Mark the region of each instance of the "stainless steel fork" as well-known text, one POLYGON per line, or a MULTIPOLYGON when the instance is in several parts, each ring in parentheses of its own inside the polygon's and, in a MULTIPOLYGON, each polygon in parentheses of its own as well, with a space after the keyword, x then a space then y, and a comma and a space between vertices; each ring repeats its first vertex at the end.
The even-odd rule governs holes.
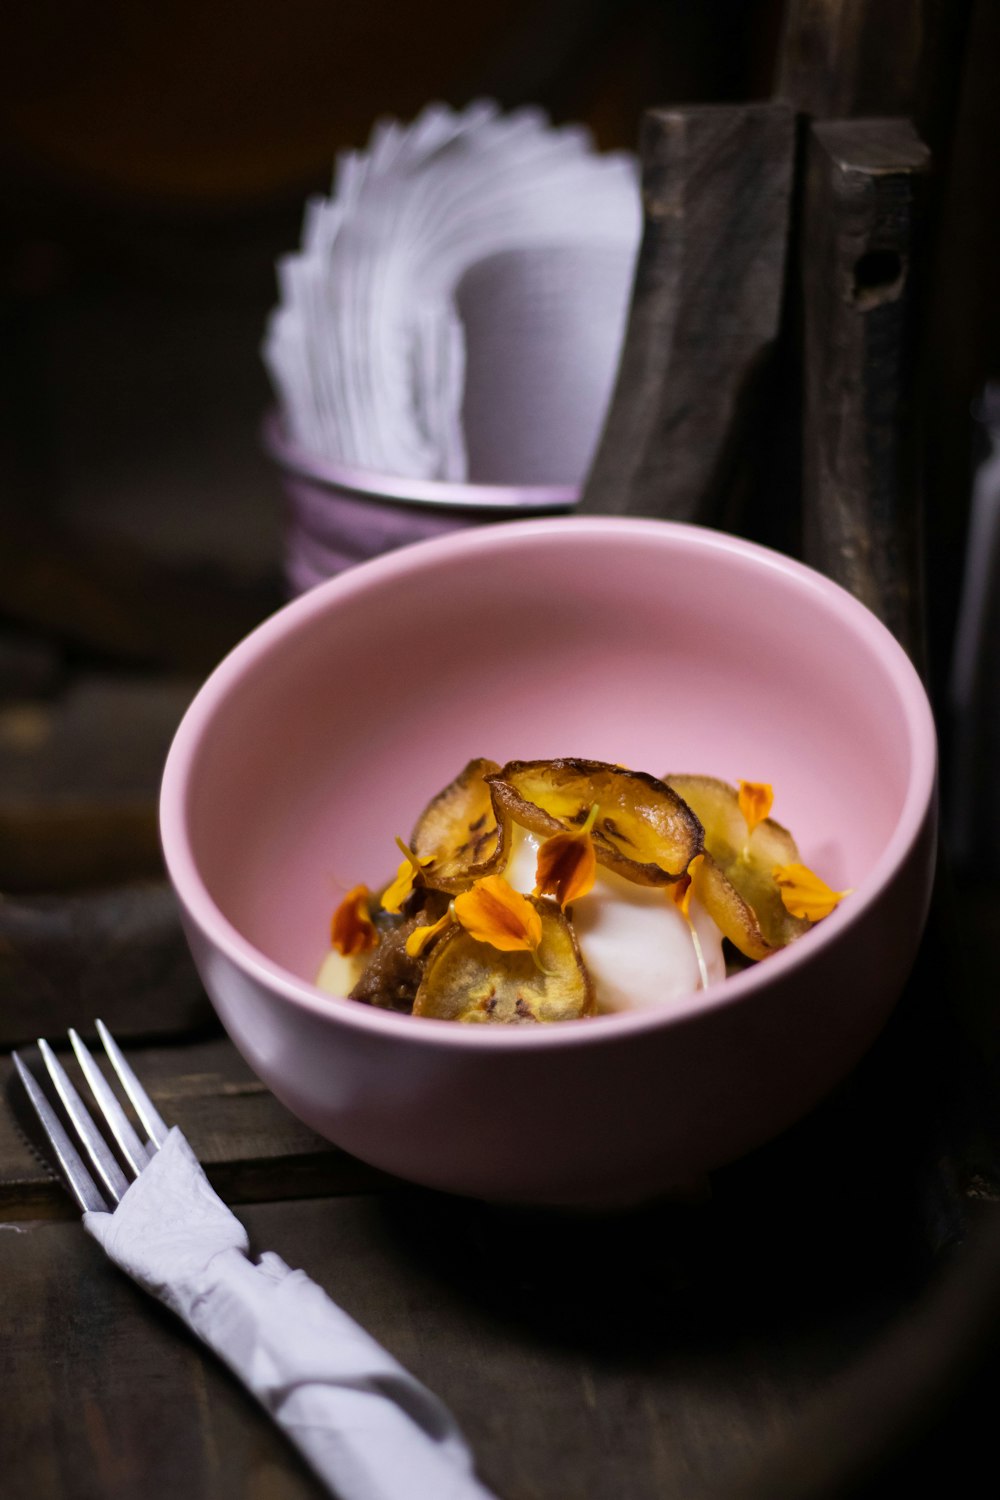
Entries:
MULTIPOLYGON (((48 1042, 39 1038, 38 1045, 45 1066, 92 1169, 88 1168, 41 1088, 17 1052, 12 1052, 12 1059, 51 1146, 70 1191, 83 1211, 113 1209, 121 1200, 130 1182, 82 1099, 48 1042)), ((168 1128, 106 1026, 98 1019, 95 1027, 113 1068, 148 1138, 143 1143, 90 1051, 74 1029, 69 1030, 70 1041, 96 1103, 133 1176, 137 1177, 166 1139, 168 1128)))
POLYGON ((475 1477, 470 1452, 449 1410, 310 1280, 268 1251, 252 1263, 245 1231, 214 1192, 181 1132, 169 1130, 107 1028, 99 1021, 95 1024, 105 1052, 147 1138, 142 1140, 87 1046, 72 1028, 69 1037, 101 1118, 118 1149, 114 1151, 47 1041, 38 1041, 43 1062, 79 1144, 74 1143, 44 1091, 16 1052, 13 1061, 87 1227, 118 1266, 179 1315, 253 1393, 335 1494, 350 1500, 495 1500, 475 1477))

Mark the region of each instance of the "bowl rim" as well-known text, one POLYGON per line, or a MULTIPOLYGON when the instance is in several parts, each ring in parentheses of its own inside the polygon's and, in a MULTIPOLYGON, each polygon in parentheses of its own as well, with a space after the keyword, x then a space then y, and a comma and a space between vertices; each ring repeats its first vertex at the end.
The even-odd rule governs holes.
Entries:
POLYGON ((487 483, 431 480, 386 474, 378 471, 356 468, 338 461, 309 454, 287 437, 280 412, 275 407, 265 414, 261 427, 261 440, 266 453, 285 471, 327 489, 334 489, 399 507, 412 506, 515 515, 524 512, 563 512, 571 509, 580 497, 581 485, 547 484, 510 485, 487 483))
POLYGON ((168 874, 182 908, 204 937, 236 967, 295 1008, 332 1023, 396 1041, 407 1039, 415 1046, 511 1049, 598 1045, 639 1033, 689 1024, 709 1012, 740 1003, 774 979, 789 974, 856 924, 879 898, 936 813, 937 743, 935 722, 925 688, 909 657, 882 622, 845 589, 806 565, 753 542, 695 524, 626 517, 588 516, 512 521, 419 541, 356 566, 289 602, 253 630, 222 659, 192 700, 177 730, 164 767, 159 806, 160 839, 168 874), (216 710, 243 674, 280 642, 324 614, 338 600, 389 582, 417 568, 431 568, 467 553, 524 542, 557 529, 592 536, 599 545, 624 536, 658 545, 666 538, 685 547, 735 556, 759 564, 814 594, 859 635, 890 670, 909 730, 910 774, 899 819, 875 864, 847 901, 804 936, 761 963, 704 990, 698 990, 671 1008, 618 1012, 545 1027, 469 1027, 382 1010, 327 993, 265 956, 222 914, 201 878, 188 835, 186 795, 200 745, 216 710))

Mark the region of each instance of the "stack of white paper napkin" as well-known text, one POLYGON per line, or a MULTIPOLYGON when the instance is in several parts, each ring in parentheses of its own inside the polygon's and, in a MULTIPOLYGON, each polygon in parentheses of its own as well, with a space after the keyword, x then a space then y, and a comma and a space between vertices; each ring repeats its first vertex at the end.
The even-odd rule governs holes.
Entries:
POLYGON ((433 104, 410 127, 387 121, 376 126, 367 149, 338 159, 332 196, 307 205, 301 250, 279 263, 280 300, 268 327, 263 354, 279 395, 286 435, 303 452, 355 468, 416 478, 511 483, 575 483, 586 471, 608 401, 624 329, 641 216, 636 163, 627 154, 598 154, 581 127, 552 128, 541 111, 524 109, 504 116, 492 102, 479 102, 459 112, 433 104))

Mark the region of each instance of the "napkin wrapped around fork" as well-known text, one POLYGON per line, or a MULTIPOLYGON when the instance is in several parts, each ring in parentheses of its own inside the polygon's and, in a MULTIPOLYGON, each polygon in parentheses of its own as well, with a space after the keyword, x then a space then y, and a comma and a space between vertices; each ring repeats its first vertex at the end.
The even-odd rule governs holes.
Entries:
POLYGON ((229 1366, 289 1436, 327 1486, 343 1500, 492 1500, 491 1493, 475 1479, 470 1452, 450 1411, 302 1272, 292 1270, 271 1251, 252 1263, 245 1229, 216 1194, 182 1133, 175 1127, 113 1212, 85 1212, 84 1226, 120 1268, 179 1316, 229 1366))

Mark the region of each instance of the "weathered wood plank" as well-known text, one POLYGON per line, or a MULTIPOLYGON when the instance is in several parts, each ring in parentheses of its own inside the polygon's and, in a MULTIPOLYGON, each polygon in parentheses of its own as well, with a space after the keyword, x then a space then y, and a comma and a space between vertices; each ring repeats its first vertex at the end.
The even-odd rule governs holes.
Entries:
POLYGON ((9 505, 0 510, 0 610, 15 621, 63 641, 101 653, 111 660, 204 675, 232 646, 282 601, 277 580, 247 582, 219 567, 187 568, 162 562, 152 554, 123 541, 91 536, 82 526, 60 526, 47 519, 44 524, 9 505))
POLYGON ((12 896, 0 900, 0 1045, 13 1045, 44 1033, 57 1034, 87 1018, 99 1015, 122 1037, 185 1033, 211 1022, 212 1012, 193 964, 180 925, 173 893, 165 882, 133 881, 126 885, 62 895, 12 896))
POLYGON ((581 512, 648 515, 683 520, 718 521, 730 501, 751 414, 760 395, 762 372, 780 323, 794 154, 794 114, 780 103, 737 106, 697 106, 650 110, 644 118, 641 139, 645 225, 637 266, 625 344, 608 416, 580 505, 581 512))
POLYGON ((35 1223, 0 1228, 0 1303, 5 1330, 0 1362, 5 1398, 0 1416, 0 1452, 5 1500, 58 1496, 66 1500, 135 1500, 182 1495, 191 1500, 227 1496, 258 1500, 305 1500, 325 1494, 292 1449, 227 1373, 168 1313, 118 1272, 77 1225, 35 1223))
POLYGON ((786 0, 775 94, 795 105, 798 110, 814 119, 903 115, 915 119, 921 132, 936 145, 950 128, 971 0, 786 0))
MULTIPOLYGON (((419 1193, 390 1201, 356 1199, 247 1209, 241 1213, 255 1242, 306 1268, 357 1319, 452 1406, 477 1453, 483 1475, 506 1500, 565 1500, 568 1496, 641 1499, 702 1495, 707 1481, 734 1476, 765 1444, 790 1433, 797 1403, 841 1365, 852 1345, 879 1321, 871 1304, 848 1332, 815 1325, 798 1334, 772 1302, 775 1331, 769 1340, 735 1307, 734 1290, 748 1291, 745 1268, 730 1271, 730 1286, 713 1310, 704 1279, 686 1288, 677 1281, 676 1242, 686 1232, 669 1216, 591 1233, 584 1224, 543 1226, 419 1193), (659 1280, 651 1277, 654 1258, 664 1267, 659 1280)), ((18 1475, 8 1497, 62 1494, 99 1494, 214 1496, 224 1474, 228 1495, 249 1494, 251 1453, 279 1469, 278 1495, 300 1494, 281 1443, 223 1372, 176 1323, 107 1264, 76 1225, 32 1225, 0 1235, 0 1297, 7 1355, 36 1379, 7 1389, 0 1429, 7 1478, 18 1475)))
MULTIPOLYGON (((836 1097, 770 1146, 716 1175, 713 1198, 695 1207, 655 1204, 632 1214, 590 1217, 499 1209, 411 1189, 330 1200, 241 1207, 257 1249, 271 1248, 305 1269, 454 1408, 480 1459, 484 1476, 506 1500, 656 1500, 768 1494, 819 1500, 848 1493, 840 1481, 933 1425, 991 1345, 997 1301, 993 1243, 971 1255, 955 1246, 977 1227, 964 1224, 958 1198, 985 1208, 995 1185, 968 1175, 969 1155, 955 1152, 958 1106, 972 1103, 952 994, 936 961, 923 964, 882 1040, 836 1097), (928 1279, 955 1256, 961 1290, 924 1307, 928 1279), (940 1196, 941 1170, 951 1181, 951 1199, 940 1196), (816 1433, 826 1461, 815 1463, 816 1433)), ((294 1499, 312 1492, 276 1437, 222 1372, 157 1308, 109 1268, 76 1226, 21 1220, 0 1228, 0 1359, 9 1370, 0 1417, 0 1446, 13 1500, 51 1492, 83 1500, 96 1471, 104 1494, 158 1500, 184 1484, 192 1500, 226 1493, 294 1499)), ((224 1196, 236 1202, 247 1180, 278 1196, 297 1162, 315 1189, 332 1192, 347 1162, 284 1114, 222 1040, 137 1051, 132 1056, 165 1116, 182 1124, 224 1196)), ((45 1199, 36 1209, 69 1213, 68 1198, 35 1167, 0 1109, 0 1163, 14 1162, 45 1199)), ((976 1472, 975 1425, 948 1454, 953 1487, 976 1472)), ((0 1214, 24 1208, 24 1189, 0 1173, 0 1214)))
MULTIPOLYGON (((215 1037, 180 1047, 130 1047, 127 1054, 167 1122, 182 1128, 218 1190, 231 1202, 298 1197, 371 1189, 388 1180, 335 1148, 294 1118, 250 1071, 227 1038, 215 1037)), ((72 1202, 44 1156, 44 1144, 8 1057, 0 1059, 0 1206, 0 1217, 74 1217, 72 1202)), ((32 1066, 37 1060, 32 1047, 23 1052, 32 1066)), ((75 1076, 75 1062, 67 1059, 67 1066, 75 1076)), ((75 1023, 86 1034, 79 1013, 75 1023)), ((50 1031, 50 1040, 57 1044, 59 1037, 50 1031)))
POLYGON ((198 683, 194 680, 91 672, 75 676, 64 693, 44 701, 16 700, 0 705, 0 888, 7 892, 47 892, 162 875, 156 812, 160 777, 171 739, 198 683))
POLYGON ((123 1035, 182 1032, 207 1023, 211 1014, 187 950, 172 895, 165 881, 157 827, 157 801, 163 765, 174 731, 197 685, 192 679, 91 671, 76 675, 58 695, 44 699, 12 699, 0 704, 0 937, 0 1044, 15 1043, 45 1031, 61 1032, 79 1016, 101 1015, 123 1035))
POLYGON ((918 662, 923 660, 924 605, 921 512, 911 413, 922 183, 929 169, 929 152, 904 119, 815 123, 810 134, 804 213, 802 275, 805 375, 803 527, 805 558, 849 589, 881 618, 918 662))
MULTIPOLYGON (((245 1207, 241 1212, 256 1250, 272 1249, 306 1272, 453 1409, 473 1448, 482 1478, 505 1500, 693 1500, 736 1495, 841 1496, 857 1434, 843 1425, 843 1390, 863 1395, 851 1368, 889 1335, 908 1300, 890 1256, 872 1256, 865 1236, 839 1233, 832 1219, 804 1221, 789 1243, 787 1216, 768 1217, 775 1203, 766 1197, 749 1236, 728 1211, 705 1217, 666 1208, 604 1222, 523 1216, 414 1191, 388 1195, 245 1207), (789 1489, 784 1453, 825 1412, 827 1443, 806 1468, 809 1488, 789 1489), (767 1488, 745 1488, 747 1474, 767 1476, 767 1488)), ((60 1494, 65 1500, 248 1497, 258 1500, 300 1500, 319 1492, 294 1455, 241 1389, 171 1316, 118 1273, 76 1224, 33 1223, 0 1229, 0 1313, 5 1396, 0 1411, 5 1500, 60 1494)), ((877 1401, 863 1411, 870 1460, 878 1463, 896 1432, 877 1401)), ((949 1457, 954 1493, 977 1471, 972 1444, 949 1457)), ((913 1394, 904 1369, 888 1370, 890 1392, 913 1394)), ((925 1431, 939 1414, 934 1400, 921 1414, 925 1431)))

